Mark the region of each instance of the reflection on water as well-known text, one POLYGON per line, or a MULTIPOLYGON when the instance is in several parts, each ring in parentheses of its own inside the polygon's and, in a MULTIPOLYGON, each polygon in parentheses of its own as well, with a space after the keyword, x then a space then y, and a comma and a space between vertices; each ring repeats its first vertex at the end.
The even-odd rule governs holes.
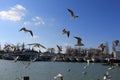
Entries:
POLYGON ((120 75, 119 77, 120 71, 120 67, 116 67, 113 69, 107 69, 109 68, 108 66, 104 66, 100 63, 90 63, 90 64, 86 66, 86 63, 78 63, 62 62, 28 62, 16 61, 18 62, 4 60, 0 60, 0 80, 17 80, 23 77, 24 76, 29 76, 30 78, 30 80, 54 80, 54 76, 56 76, 58 74, 62 74, 64 78, 64 80, 103 80, 103 77, 106 72, 107 71, 108 71, 110 76, 111 76, 111 80, 116 80, 120 79, 120 75))

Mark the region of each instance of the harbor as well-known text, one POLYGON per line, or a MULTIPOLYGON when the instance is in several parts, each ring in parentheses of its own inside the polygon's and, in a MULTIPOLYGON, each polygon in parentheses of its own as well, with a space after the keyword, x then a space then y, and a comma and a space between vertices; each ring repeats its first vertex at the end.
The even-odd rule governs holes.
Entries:
POLYGON ((120 71, 120 0, 58 0, 17 0, 0 0, 0 80, 120 80, 120 75, 119 77, 120 71))
POLYGON ((12 45, 8 44, 5 45, 0 51, 0 59, 6 60, 21 61, 43 61, 60 62, 86 62, 88 60, 93 63, 105 63, 109 62, 120 63, 120 57, 119 59, 120 52, 117 52, 115 46, 113 45, 114 50, 111 52, 114 52, 114 54, 112 53, 110 54, 108 50, 108 49, 107 45, 103 52, 101 49, 97 48, 92 48, 88 49, 84 48, 72 48, 70 47, 66 48, 66 52, 65 53, 61 53, 61 51, 57 50, 56 51, 58 52, 55 52, 55 49, 54 51, 50 48, 46 49, 46 51, 45 52, 37 51, 36 48, 32 47, 33 48, 26 48, 25 44, 23 43, 24 44, 14 45, 14 48, 12 45))

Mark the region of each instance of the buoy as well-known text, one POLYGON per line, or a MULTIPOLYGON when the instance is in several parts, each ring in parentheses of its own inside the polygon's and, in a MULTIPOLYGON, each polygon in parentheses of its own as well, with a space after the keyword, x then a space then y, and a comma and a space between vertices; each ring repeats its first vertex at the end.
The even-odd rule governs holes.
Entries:
POLYGON ((29 80, 29 76, 25 76, 24 75, 23 80, 29 80))

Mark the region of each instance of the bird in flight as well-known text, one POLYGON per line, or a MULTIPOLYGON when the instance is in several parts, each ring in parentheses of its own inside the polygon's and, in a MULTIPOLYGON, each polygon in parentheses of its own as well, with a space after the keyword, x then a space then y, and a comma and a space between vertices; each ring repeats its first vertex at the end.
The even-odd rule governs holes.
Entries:
POLYGON ((70 35, 70 31, 66 31, 66 29, 63 29, 62 32, 62 34, 67 34, 68 39, 70 35))
POLYGON ((70 13, 72 18, 74 19, 78 17, 79 17, 78 15, 77 17, 71 9, 67 9, 70 13))
POLYGON ((38 43, 31 43, 33 44, 29 44, 27 45, 32 45, 34 47, 39 47, 37 48, 41 47, 45 49, 46 49, 46 47, 38 43))
POLYGON ((114 46, 118 46, 119 42, 119 40, 115 40, 112 42, 116 45, 114 46))
POLYGON ((24 27, 19 30, 20 31, 29 32, 33 38, 33 32, 32 31, 27 29, 24 27))
POLYGON ((62 46, 57 45, 58 50, 59 54, 62 50, 62 46))
POLYGON ((81 41, 83 40, 79 37, 75 36, 73 37, 77 39, 77 44, 74 45, 76 46, 84 46, 84 45, 81 41))
POLYGON ((102 43, 97 47, 100 48, 102 49, 102 53, 103 52, 106 46, 102 43))

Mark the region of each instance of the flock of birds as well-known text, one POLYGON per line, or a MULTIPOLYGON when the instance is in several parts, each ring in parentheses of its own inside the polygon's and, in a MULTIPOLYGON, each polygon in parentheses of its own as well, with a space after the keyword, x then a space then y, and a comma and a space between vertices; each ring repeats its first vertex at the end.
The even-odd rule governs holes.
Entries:
MULTIPOLYGON (((75 39, 77 39, 77 44, 74 45, 77 46, 84 46, 84 44, 82 42, 82 38, 78 37, 79 36, 74 36, 75 39)), ((24 27, 23 27, 18 31, 24 31, 26 33, 27 32, 33 37, 34 36, 32 30, 27 29, 24 27)), ((71 9, 67 9, 70 14, 72 19, 78 18, 80 16, 76 16, 72 10, 71 9)), ((36 47, 41 47, 45 49, 46 49, 46 47, 38 43, 34 43, 32 44, 28 44, 33 46, 36 47)), ((65 33, 69 39, 70 36, 70 31, 69 31, 65 29, 63 29, 62 32, 63 36, 65 33)), ((102 49, 102 53, 106 47, 103 43, 101 44, 97 47, 102 49)), ((62 50, 62 46, 57 45, 58 51, 59 52, 63 51, 62 50)), ((119 40, 114 40, 113 43, 117 46, 119 44, 119 40)))
MULTIPOLYGON (((111 80, 112 77, 110 76, 108 71, 106 71, 103 76, 103 79, 102 80, 111 80)), ((54 80, 64 80, 64 76, 60 73, 58 73, 55 77, 54 75, 54 80)), ((84 71, 82 73, 84 76, 84 78, 87 74, 86 68, 89 67, 89 66, 88 62, 87 64, 84 68, 84 71)), ((68 69, 68 72, 72 71, 70 70, 72 69, 68 69)), ((100 80, 99 78, 95 80, 100 80)))
MULTIPOLYGON (((97 47, 102 49, 102 52, 104 52, 104 49, 107 47, 102 43, 97 47)), ((119 44, 119 40, 114 40, 113 43, 113 45, 118 46, 119 44)))
MULTIPOLYGON (((75 39, 77 39, 77 44, 74 45, 76 46, 84 46, 83 42, 82 44, 82 39, 80 37, 74 36, 75 39)), ((111 77, 108 72, 107 70, 103 77, 103 80, 110 80, 111 78, 111 77)), ((84 71, 82 73, 85 75, 87 75, 87 72, 85 71, 88 66, 89 66, 90 60, 89 59, 85 61, 88 63, 84 66, 84 71)), ((54 75, 54 78, 56 80, 58 79, 63 80, 63 75, 59 73, 59 75, 58 73, 55 77, 54 75)), ((67 9, 70 13, 72 18, 74 19, 78 17, 79 16, 74 15, 74 13, 71 9, 67 9)), ((70 31, 68 31, 65 29, 63 29, 62 32, 62 34, 66 34, 69 39, 70 36, 70 31)), ((106 48, 106 44, 105 46, 102 42, 98 47, 99 49, 100 47, 103 53, 105 48, 106 48)), ((113 45, 118 46, 119 44, 119 40, 114 40, 113 43, 113 45)), ((62 48, 62 47, 57 45, 58 48, 61 52, 62 48)), ((114 68, 115 67, 111 66, 107 69, 110 70, 114 68)), ((69 72, 72 70, 70 69, 67 71, 69 72)), ((98 79, 96 80, 101 80, 99 79, 98 79)))
MULTIPOLYGON (((74 36, 75 39, 77 39, 77 44, 74 45, 76 46, 84 46, 83 42, 82 44, 82 39, 80 37, 74 36)), ((26 34, 26 32, 29 33, 33 38, 34 35, 32 31, 32 30, 27 29, 24 27, 23 27, 18 31, 24 31, 26 34)), ((72 19, 78 18, 80 16, 76 16, 74 13, 71 9, 67 9, 70 14, 72 19)), ((65 29, 63 29, 62 32, 63 36, 65 33, 69 39, 70 36, 70 31, 68 31, 65 29)), ((38 43, 34 43, 32 44, 28 44, 36 47, 42 47, 42 48, 46 49, 44 46, 38 43)), ((62 51, 62 47, 58 45, 57 44, 58 51, 61 52, 62 51)))
MULTIPOLYGON (((84 46, 84 44, 82 42, 82 38, 78 37, 79 36, 74 36, 75 39, 77 39, 77 43, 73 46, 84 46)), ((34 36, 32 30, 27 29, 24 27, 19 30, 22 31, 30 33, 31 36, 33 37, 34 36)), ((77 17, 71 9, 67 9, 70 14, 73 20, 74 19, 79 17, 78 15, 77 17)), ((45 49, 47 48, 42 45, 38 43, 34 43, 32 44, 27 44, 31 46, 31 45, 35 47, 41 47, 45 49)), ((70 31, 69 31, 65 29, 63 29, 62 32, 63 36, 64 34, 67 35, 68 39, 70 36, 70 31)), ((59 74, 55 76, 54 79, 58 79, 59 78, 61 80, 63 80, 63 75, 61 74, 59 74)), ((103 79, 106 80, 110 80, 110 78, 108 74, 108 72, 104 75, 103 79)), ((97 47, 102 49, 102 53, 103 52, 106 46, 102 43, 103 44, 101 44, 97 47)), ((115 46, 118 46, 119 42, 119 40, 114 40, 113 43, 115 46)), ((56 45, 60 53, 62 50, 62 46, 56 45)), ((84 69, 88 67, 89 65, 89 61, 87 61, 87 65, 83 67, 85 68, 84 69)), ((84 71, 83 74, 85 75, 88 73, 84 71)), ((70 73, 70 68, 69 71, 70 73)), ((100 80, 99 78, 98 80, 100 80)))

